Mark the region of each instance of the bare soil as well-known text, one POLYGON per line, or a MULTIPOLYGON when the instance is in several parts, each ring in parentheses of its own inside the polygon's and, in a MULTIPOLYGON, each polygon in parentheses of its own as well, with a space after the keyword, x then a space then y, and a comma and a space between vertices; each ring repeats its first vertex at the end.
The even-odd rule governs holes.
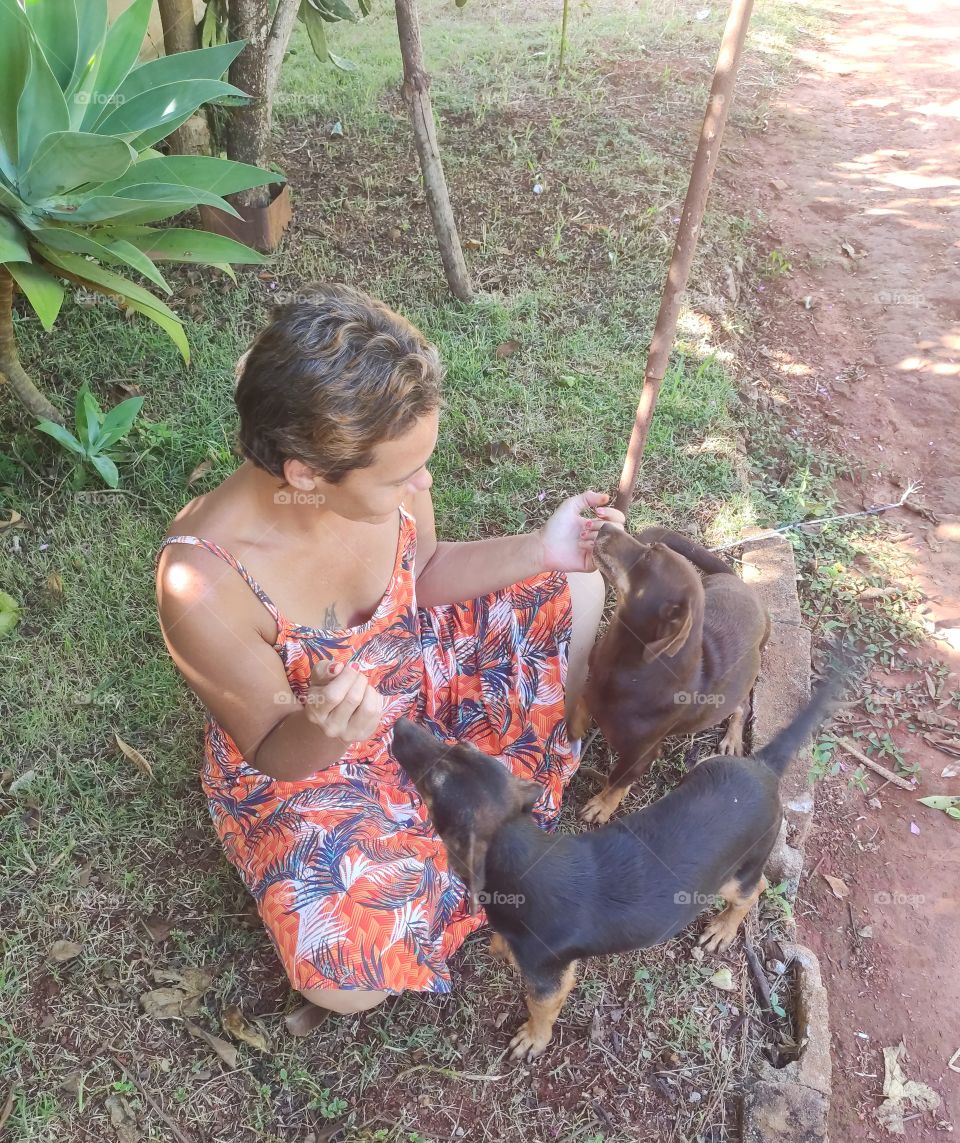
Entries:
MULTIPOLYGON (((960 8, 956 1, 884 0, 864 7, 849 1, 834 8, 830 33, 821 47, 800 53, 803 72, 776 104, 766 132, 736 151, 775 245, 792 264, 767 304, 768 325, 753 366, 783 398, 785 419, 840 451, 852 467, 841 493, 849 511, 897 500, 911 480, 923 486, 893 518, 907 530, 908 579, 923 593, 929 637, 920 660, 945 663, 953 674, 945 690, 956 689, 960 655, 960 450, 957 446, 960 339, 960 8)), ((901 716, 891 735, 923 776, 916 794, 888 786, 879 793, 879 806, 845 782, 823 783, 799 901, 800 937, 819 954, 830 996, 834 1057, 833 1138, 846 1141, 887 1138, 874 1116, 883 1086, 883 1046, 905 1041, 907 1077, 931 1085, 944 1099, 939 1113, 907 1119, 906 1139, 937 1139, 960 1123, 960 1073, 947 1065, 960 1047, 960 823, 918 804, 922 794, 960 792, 960 778, 940 776, 953 759, 908 730, 901 716), (837 899, 821 872, 843 878, 850 897, 837 899)), ((916 671, 891 678, 876 673, 867 685, 882 693, 924 677, 916 671)))

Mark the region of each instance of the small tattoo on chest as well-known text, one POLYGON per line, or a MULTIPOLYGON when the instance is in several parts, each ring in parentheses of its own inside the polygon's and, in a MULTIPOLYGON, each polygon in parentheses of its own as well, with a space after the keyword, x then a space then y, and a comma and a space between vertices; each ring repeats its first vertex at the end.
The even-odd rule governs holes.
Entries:
POLYGON ((326 608, 323 625, 324 629, 331 630, 339 628, 339 623, 335 603, 326 608))

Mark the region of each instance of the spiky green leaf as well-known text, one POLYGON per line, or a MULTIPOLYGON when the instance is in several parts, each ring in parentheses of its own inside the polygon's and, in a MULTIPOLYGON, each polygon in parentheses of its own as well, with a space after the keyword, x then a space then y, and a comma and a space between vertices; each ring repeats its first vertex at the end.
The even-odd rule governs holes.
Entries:
POLYGON ((86 129, 100 117, 109 100, 137 62, 148 27, 153 0, 134 0, 111 24, 104 40, 101 60, 93 87, 90 91, 80 125, 86 129))
POLYGON ((53 326, 62 304, 65 292, 61 284, 41 267, 31 263, 21 262, 7 263, 6 268, 24 294, 40 320, 44 329, 49 331, 53 326))
POLYGON ((50 197, 63 195, 89 183, 100 183, 118 180, 137 158, 137 152, 122 139, 78 131, 62 131, 49 134, 40 144, 29 167, 19 182, 21 194, 27 203, 37 203, 50 197))

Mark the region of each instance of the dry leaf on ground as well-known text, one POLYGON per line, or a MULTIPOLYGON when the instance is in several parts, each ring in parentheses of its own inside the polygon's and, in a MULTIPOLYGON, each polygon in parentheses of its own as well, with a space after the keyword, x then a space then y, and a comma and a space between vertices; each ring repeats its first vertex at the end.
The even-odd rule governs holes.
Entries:
POLYGON ((184 1025, 190 1034, 206 1043, 231 1070, 237 1069, 239 1063, 237 1049, 221 1038, 203 1029, 186 1019, 184 1025))
POLYGON ((109 1095, 105 1101, 105 1106, 110 1115, 111 1122, 116 1133, 119 1143, 139 1143, 142 1138, 141 1132, 135 1116, 128 1101, 120 1095, 109 1095))
POLYGON ((188 968, 183 970, 157 969, 153 974, 156 981, 173 986, 159 988, 143 993, 140 997, 140 1004, 146 1015, 158 1020, 175 1019, 196 1015, 200 1008, 200 999, 212 982, 212 974, 200 969, 188 968))
POLYGON ((823 878, 827 881, 835 897, 842 899, 849 895, 849 889, 845 882, 840 878, 828 874, 822 873, 823 878))
POLYGON ((65 940, 58 940, 53 943, 48 951, 48 959, 55 963, 65 963, 74 959, 82 953, 83 949, 83 945, 77 942, 65 940))
POLYGON ((153 779, 153 771, 150 763, 141 752, 124 741, 119 735, 114 732, 116 741, 123 754, 130 760, 139 771, 149 778, 153 779))
POLYGON ((907 1079, 900 1065, 900 1060, 906 1053, 905 1045, 902 1041, 896 1047, 883 1047, 885 1074, 883 1091, 884 1101, 876 1111, 878 1122, 893 1135, 905 1135, 905 1113, 914 1108, 920 1111, 931 1111, 940 1106, 940 1096, 927 1085, 907 1079))
POLYGON ((265 1053, 270 1052, 271 1046, 267 1035, 257 1026, 246 1019, 238 1005, 230 1005, 223 1010, 223 1029, 230 1036, 249 1045, 257 1050, 265 1053))

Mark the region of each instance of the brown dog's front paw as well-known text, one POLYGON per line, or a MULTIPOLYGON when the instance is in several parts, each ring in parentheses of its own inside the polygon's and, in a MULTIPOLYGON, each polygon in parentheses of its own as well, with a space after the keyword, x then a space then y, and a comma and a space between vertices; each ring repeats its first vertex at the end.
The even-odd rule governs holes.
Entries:
POLYGON ((712 919, 699 938, 698 943, 708 953, 721 953, 726 951, 735 939, 739 926, 739 917, 730 916, 731 911, 726 909, 712 919))
POLYGON ((580 812, 579 816, 581 821, 591 824, 599 825, 606 824, 619 806, 626 791, 607 789, 590 799, 580 812))
POLYGON ((509 1046, 510 1058, 516 1060, 532 1060, 543 1052, 552 1037, 549 1029, 545 1034, 536 1030, 532 1026, 532 1021, 528 1020, 512 1039, 509 1046))

